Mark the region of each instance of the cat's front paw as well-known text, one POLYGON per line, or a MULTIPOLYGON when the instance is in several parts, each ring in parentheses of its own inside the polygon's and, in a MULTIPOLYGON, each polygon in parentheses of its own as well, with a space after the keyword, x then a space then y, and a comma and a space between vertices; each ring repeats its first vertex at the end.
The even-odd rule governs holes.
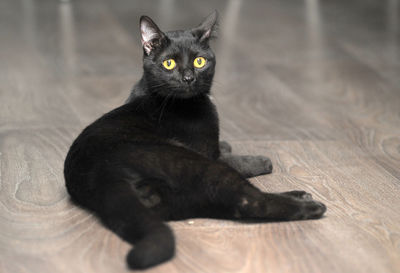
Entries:
POLYGON ((228 154, 232 152, 232 148, 230 144, 228 142, 224 141, 220 141, 219 144, 219 148, 221 153, 224 154, 228 154))
POLYGON ((271 173, 273 168, 271 160, 267 157, 263 156, 239 155, 225 154, 221 154, 220 160, 226 163, 238 171, 244 177, 248 178, 260 175, 267 174, 271 173))
POLYGON ((252 160, 251 167, 252 176, 256 176, 261 175, 268 174, 272 173, 273 167, 271 160, 267 157, 263 156, 253 156, 255 157, 251 157, 251 162, 252 160))

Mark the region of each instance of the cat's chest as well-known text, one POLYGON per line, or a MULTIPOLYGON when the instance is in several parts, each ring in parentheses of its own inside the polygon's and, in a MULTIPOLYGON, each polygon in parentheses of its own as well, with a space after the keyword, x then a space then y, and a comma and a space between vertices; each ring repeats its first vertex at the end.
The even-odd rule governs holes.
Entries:
POLYGON ((158 126, 160 133, 168 137, 191 140, 202 139, 209 137, 217 133, 218 129, 218 123, 216 115, 213 113, 204 113, 200 114, 188 113, 187 112, 183 113, 166 113, 160 122, 158 126))
POLYGON ((219 130, 218 125, 218 119, 217 114, 213 105, 207 105, 202 107, 197 106, 190 109, 190 107, 183 109, 172 109, 175 111, 168 111, 162 116, 158 126, 159 134, 175 142, 177 142, 189 147, 209 157, 214 157, 214 155, 217 151, 219 130))

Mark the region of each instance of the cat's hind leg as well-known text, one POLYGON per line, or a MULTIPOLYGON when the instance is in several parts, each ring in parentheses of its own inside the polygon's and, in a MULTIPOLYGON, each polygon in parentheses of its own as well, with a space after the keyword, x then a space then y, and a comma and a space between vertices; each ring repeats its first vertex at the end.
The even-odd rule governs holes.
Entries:
POLYGON ((280 220, 286 220, 313 219, 322 217, 327 208, 322 203, 308 198, 310 195, 301 191, 297 191, 282 193, 266 193, 262 192, 248 181, 238 172, 224 162, 211 160, 183 147, 179 147, 171 145, 148 145, 146 147, 138 145, 132 146, 124 161, 137 170, 149 170, 149 173, 143 175, 158 177, 164 181, 162 192, 162 199, 169 212, 165 220, 175 220, 198 217, 204 217, 236 219, 258 219, 263 221, 280 220))
POLYGON ((236 215, 240 218, 266 219, 275 220, 297 220, 316 219, 321 218, 326 211, 326 207, 323 203, 313 200, 310 194, 307 193, 299 195, 300 191, 291 191, 293 192, 275 193, 264 193, 264 197, 261 201, 257 200, 255 201, 251 198, 244 197, 237 209, 238 214, 236 215))
POLYGON ((281 194, 288 196, 289 196, 305 200, 313 200, 312 196, 311 194, 304 191, 291 191, 287 192, 282 192, 281 194))
POLYGON ((178 220, 197 217, 206 218, 215 218, 239 220, 282 221, 316 219, 321 218, 326 211, 326 207, 323 203, 313 200, 310 194, 302 191, 297 191, 278 193, 265 193, 254 187, 250 183, 246 184, 239 183, 234 180, 228 182, 224 181, 220 183, 216 182, 217 185, 212 186, 212 191, 208 185, 205 191, 198 190, 192 193, 185 191, 184 195, 177 194, 174 199, 179 201, 178 207, 170 206, 169 220, 178 220), (226 183, 230 183, 228 187, 226 183), (179 210, 179 213, 175 213, 179 210))
MULTIPOLYGON (((322 203, 312 199, 311 194, 301 191, 295 191, 279 193, 265 193, 260 191, 250 184, 238 188, 237 185, 233 187, 220 188, 221 194, 216 194, 218 199, 213 199, 212 205, 208 204, 201 207, 202 211, 198 211, 200 217, 210 217, 243 220, 248 220, 250 219, 264 221, 286 221, 297 220, 316 219, 321 218, 326 211, 326 206, 322 203)), ((197 200, 199 199, 197 193, 197 200)), ((194 207, 200 207, 198 205, 194 207)))

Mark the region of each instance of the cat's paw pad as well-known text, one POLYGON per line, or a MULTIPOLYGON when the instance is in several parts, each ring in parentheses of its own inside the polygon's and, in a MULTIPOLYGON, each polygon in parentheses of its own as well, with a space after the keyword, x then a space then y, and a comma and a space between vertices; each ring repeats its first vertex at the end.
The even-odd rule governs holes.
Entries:
POLYGON ((309 201, 313 200, 313 199, 311 194, 304 191, 291 191, 287 192, 283 192, 282 194, 289 196, 290 196, 304 200, 308 200, 309 201))
POLYGON ((309 201, 303 200, 300 205, 298 212, 293 215, 290 220, 297 220, 316 219, 321 218, 326 211, 327 210, 326 206, 322 203, 317 201, 309 201))

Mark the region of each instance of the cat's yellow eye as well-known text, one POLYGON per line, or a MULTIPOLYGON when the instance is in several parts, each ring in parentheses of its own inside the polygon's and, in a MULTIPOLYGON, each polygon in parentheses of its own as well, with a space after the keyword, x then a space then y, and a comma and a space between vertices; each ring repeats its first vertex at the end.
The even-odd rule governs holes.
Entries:
POLYGON ((173 59, 170 59, 163 61, 163 65, 166 69, 171 70, 174 68, 175 68, 176 64, 176 63, 173 59))
POLYGON ((197 57, 196 59, 195 57, 194 63, 194 67, 199 68, 200 68, 204 67, 206 63, 206 59, 203 57, 197 57))

